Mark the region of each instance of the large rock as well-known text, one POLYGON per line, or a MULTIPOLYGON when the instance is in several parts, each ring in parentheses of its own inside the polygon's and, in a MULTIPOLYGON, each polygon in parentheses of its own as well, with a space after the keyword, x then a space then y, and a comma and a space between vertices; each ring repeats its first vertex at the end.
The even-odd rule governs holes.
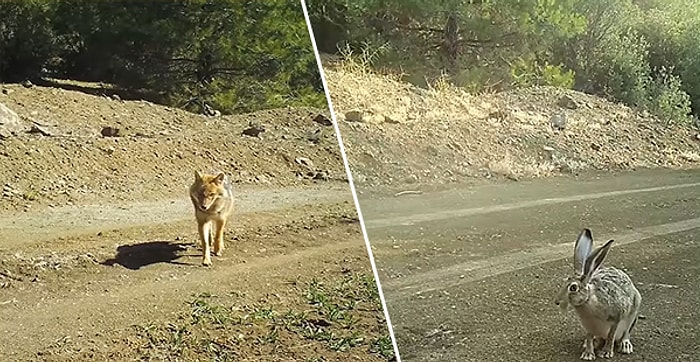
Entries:
POLYGON ((560 107, 569 109, 574 110, 578 109, 579 107, 578 103, 570 96, 568 95, 564 95, 559 99, 558 104, 560 107))
POLYGON ((8 108, 4 105, 0 103, 0 137, 5 138, 10 137, 16 134, 28 130, 25 124, 15 112, 8 108))
POLYGON ((363 112, 359 110, 352 110, 345 113, 345 120, 348 122, 362 122, 363 120, 363 112))

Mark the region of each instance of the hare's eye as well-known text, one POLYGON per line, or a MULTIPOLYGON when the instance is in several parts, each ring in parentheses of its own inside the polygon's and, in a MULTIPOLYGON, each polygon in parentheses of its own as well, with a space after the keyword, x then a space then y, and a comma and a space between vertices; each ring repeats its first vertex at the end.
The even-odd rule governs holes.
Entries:
POLYGON ((578 289, 578 285, 576 284, 571 284, 569 287, 569 291, 574 292, 576 292, 578 289))

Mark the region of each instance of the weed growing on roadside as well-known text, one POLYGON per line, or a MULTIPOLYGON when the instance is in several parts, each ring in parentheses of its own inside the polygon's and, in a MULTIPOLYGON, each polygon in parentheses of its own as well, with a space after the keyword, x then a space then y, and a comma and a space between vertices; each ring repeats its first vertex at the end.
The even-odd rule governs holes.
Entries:
POLYGON ((162 326, 148 325, 136 327, 140 351, 147 359, 156 359, 167 356, 181 360, 188 360, 193 357, 222 361, 238 360, 242 358, 263 358, 282 354, 306 361, 324 361, 326 357, 339 353, 356 355, 365 354, 373 356, 377 361, 394 359, 393 348, 386 329, 378 293, 373 278, 367 275, 347 273, 335 280, 321 280, 297 281, 291 284, 298 297, 293 302, 284 304, 271 302, 264 298, 254 303, 246 303, 242 294, 233 292, 220 296, 204 293, 194 295, 187 303, 188 308, 180 314, 178 320, 162 326))

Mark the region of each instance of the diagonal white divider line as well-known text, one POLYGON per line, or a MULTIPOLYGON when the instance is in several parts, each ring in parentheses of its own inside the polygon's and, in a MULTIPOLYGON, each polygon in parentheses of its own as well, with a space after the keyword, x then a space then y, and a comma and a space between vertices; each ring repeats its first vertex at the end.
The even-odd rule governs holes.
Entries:
MULTIPOLYGON (((391 281, 385 283, 385 287, 391 301, 408 298, 417 294, 443 289, 488 278, 494 276, 532 267, 537 265, 566 258, 573 258, 573 250, 574 242, 565 243, 518 251, 485 259, 462 263, 391 281)), ((700 217, 681 221, 639 228, 624 232, 599 236, 594 235, 597 245, 614 238, 613 249, 620 246, 650 239, 654 237, 686 231, 700 228, 700 217)))
POLYGON ((366 220, 367 229, 375 229, 394 226, 408 226, 420 223, 461 217, 499 212, 532 207, 587 200, 602 198, 661 191, 700 186, 700 183, 687 183, 682 184, 627 190, 614 191, 576 195, 553 198, 549 198, 489 206, 442 211, 393 217, 380 219, 366 220))
POLYGON ((365 226, 352 176, 337 120, 331 99, 330 93, 325 76, 310 20, 305 0, 300 0, 302 7, 312 45, 315 53, 318 68, 324 88, 327 101, 337 139, 346 172, 348 178, 351 191, 358 215, 363 236, 380 299, 397 362, 401 362, 399 351, 383 292, 379 278, 373 254, 370 245, 365 226))

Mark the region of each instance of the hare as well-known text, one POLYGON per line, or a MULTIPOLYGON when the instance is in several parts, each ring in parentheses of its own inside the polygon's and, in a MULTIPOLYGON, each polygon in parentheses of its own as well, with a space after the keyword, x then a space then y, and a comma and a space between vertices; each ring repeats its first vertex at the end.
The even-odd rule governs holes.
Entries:
POLYGON ((570 305, 574 308, 587 334, 583 346, 584 350, 581 356, 581 360, 594 360, 596 356, 595 351, 597 344, 603 342, 600 356, 610 359, 613 355, 614 346, 617 345, 617 351, 627 355, 633 352, 633 346, 630 340, 630 333, 636 322, 641 302, 641 295, 630 278, 624 271, 611 267, 600 268, 614 241, 610 240, 600 248, 593 250, 593 239, 590 229, 585 228, 579 234, 574 247, 574 267, 576 275, 569 277, 556 298, 556 303, 564 310, 570 305))

